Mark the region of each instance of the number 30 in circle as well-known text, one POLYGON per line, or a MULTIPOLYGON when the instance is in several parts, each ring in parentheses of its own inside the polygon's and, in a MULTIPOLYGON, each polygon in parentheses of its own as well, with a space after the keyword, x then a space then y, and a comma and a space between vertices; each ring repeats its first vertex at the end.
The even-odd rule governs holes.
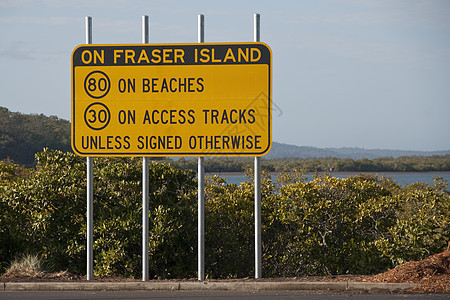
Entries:
POLYGON ((90 128, 94 130, 100 130, 105 128, 109 124, 111 115, 109 110, 107 106, 100 102, 96 102, 89 105, 86 109, 84 113, 84 118, 86 125, 90 128))
POLYGON ((102 98, 108 94, 110 89, 110 80, 108 76, 104 72, 98 71, 93 71, 87 75, 84 81, 84 88, 86 93, 92 98, 98 99, 102 98))

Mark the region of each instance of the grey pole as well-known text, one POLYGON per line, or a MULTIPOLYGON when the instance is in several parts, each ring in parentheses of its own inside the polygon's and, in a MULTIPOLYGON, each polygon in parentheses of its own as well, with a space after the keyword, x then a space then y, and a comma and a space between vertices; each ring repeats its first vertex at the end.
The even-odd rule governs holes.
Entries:
POLYGON ((201 281, 205 279, 205 269, 204 258, 205 260, 204 245, 205 241, 204 234, 204 228, 205 224, 204 217, 204 157, 199 157, 198 160, 198 280, 201 281))
POLYGON ((260 40, 260 14, 256 13, 254 15, 254 42, 259 42, 260 40))
MULTIPOLYGON (((204 204, 204 157, 199 157, 198 160, 198 280, 201 281, 205 279, 205 251, 204 253, 205 245, 205 235, 204 204)), ((198 18, 198 43, 204 43, 204 15, 199 13, 198 18)))
MULTIPOLYGON (((149 232, 149 157, 143 157, 142 174, 142 187, 143 191, 142 194, 143 198, 142 199, 142 281, 149 281, 149 260, 148 256, 149 232)), ((145 44, 149 43, 149 17, 145 15, 142 18, 142 43, 145 44)))
MULTIPOLYGON (((93 157, 87 157, 87 280, 93 280, 93 157)), ((92 17, 86 15, 85 20, 85 26, 86 44, 92 44, 92 17)))
POLYGON ((204 43, 204 16, 203 14, 199 14, 198 17, 198 43, 204 43))
MULTIPOLYGON (((261 175, 261 168, 260 157, 255 157, 254 164, 254 173, 255 195, 255 278, 262 278, 262 261, 261 232, 261 175)), ((254 13, 254 42, 260 42, 260 14, 254 13)))

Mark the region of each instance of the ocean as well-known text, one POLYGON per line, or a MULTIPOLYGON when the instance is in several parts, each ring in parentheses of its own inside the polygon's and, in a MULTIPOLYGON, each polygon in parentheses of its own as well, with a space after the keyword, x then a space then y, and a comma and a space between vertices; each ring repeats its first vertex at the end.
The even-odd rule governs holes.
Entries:
MULTIPOLYGON (((379 172, 375 173, 369 172, 362 173, 358 172, 333 172, 327 173, 331 176, 338 178, 346 178, 360 174, 370 174, 392 178, 396 182, 404 187, 417 182, 424 182, 429 184, 433 184, 433 178, 437 177, 441 177, 448 182, 450 182, 450 172, 383 172, 379 172)), ((228 184, 239 184, 245 181, 250 181, 250 179, 242 173, 223 173, 219 174, 215 173, 206 173, 206 176, 218 175, 219 176, 225 178, 228 184)), ((309 173, 305 175, 308 181, 313 179, 313 173, 309 173)), ((273 172, 270 177, 275 181, 278 174, 273 172)))

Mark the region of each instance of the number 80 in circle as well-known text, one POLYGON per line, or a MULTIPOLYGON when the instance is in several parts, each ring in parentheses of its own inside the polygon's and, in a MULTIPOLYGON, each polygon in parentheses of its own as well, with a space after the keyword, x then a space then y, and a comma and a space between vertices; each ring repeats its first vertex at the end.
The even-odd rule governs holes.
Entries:
POLYGON ((109 77, 105 73, 101 71, 93 71, 87 75, 84 81, 84 88, 86 93, 92 98, 98 99, 102 98, 108 94, 111 86, 109 77))
POLYGON ((86 109, 84 114, 84 118, 86 125, 90 128, 94 130, 101 130, 105 128, 109 124, 111 116, 110 112, 107 106, 100 102, 96 102, 89 105, 86 109))

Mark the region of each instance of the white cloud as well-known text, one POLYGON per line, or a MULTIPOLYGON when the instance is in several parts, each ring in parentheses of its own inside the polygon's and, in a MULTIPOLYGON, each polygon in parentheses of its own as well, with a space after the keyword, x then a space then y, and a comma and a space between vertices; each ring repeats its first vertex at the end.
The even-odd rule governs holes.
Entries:
POLYGON ((70 24, 76 24, 80 22, 80 18, 70 17, 36 17, 14 16, 2 16, 0 19, 0 24, 7 25, 53 25, 58 26, 70 24))
POLYGON ((320 25, 349 26, 353 28, 362 27, 386 27, 409 28, 450 28, 450 1, 423 0, 395 1, 390 0, 384 1, 341 0, 339 1, 330 3, 339 5, 339 9, 333 10, 321 10, 319 14, 310 11, 307 15, 297 11, 279 11, 278 14, 282 15, 289 24, 294 25, 320 25))
MULTIPOLYGON (((126 0, 0 0, 0 7, 8 8, 19 9, 34 7, 58 9, 64 8, 75 8, 102 9, 120 9, 124 10, 130 8, 130 6, 145 7, 149 5, 149 0, 132 0, 134 1, 126 0)), ((154 7, 165 7, 169 1, 159 0, 153 0, 150 4, 154 7)))
POLYGON ((53 61, 62 58, 68 54, 63 51, 43 51, 37 50, 36 44, 32 43, 23 41, 16 41, 11 43, 8 47, 0 48, 0 58, 4 58, 8 60, 26 60, 49 61, 53 61))
POLYGON ((34 52, 25 42, 16 42, 12 44, 7 48, 0 48, 0 57, 3 57, 8 59, 21 60, 32 60, 37 58, 35 53, 34 52))

